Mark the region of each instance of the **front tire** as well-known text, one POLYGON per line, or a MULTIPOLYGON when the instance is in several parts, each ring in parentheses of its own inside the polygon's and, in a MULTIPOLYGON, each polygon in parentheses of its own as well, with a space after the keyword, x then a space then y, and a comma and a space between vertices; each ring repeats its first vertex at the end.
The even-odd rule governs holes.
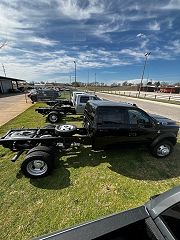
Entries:
POLYGON ((31 153, 26 156, 24 161, 21 166, 21 170, 24 175, 29 178, 41 178, 47 176, 52 171, 53 167, 51 156, 49 153, 41 151, 36 151, 31 153))
POLYGON ((163 141, 162 141, 157 144, 153 147, 151 149, 152 154, 156 157, 159 158, 163 158, 168 156, 172 153, 173 149, 173 145, 170 141, 166 140, 165 140, 163 141))

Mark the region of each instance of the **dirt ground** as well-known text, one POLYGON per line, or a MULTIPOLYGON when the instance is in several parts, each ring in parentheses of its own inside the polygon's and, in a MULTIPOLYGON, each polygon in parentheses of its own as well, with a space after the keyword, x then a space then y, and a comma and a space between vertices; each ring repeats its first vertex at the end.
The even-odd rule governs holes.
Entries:
POLYGON ((5 123, 14 118, 31 106, 32 104, 29 98, 27 96, 27 102, 26 104, 25 94, 21 94, 17 95, 4 95, 6 96, 1 95, 0 100, 0 126, 4 125, 5 123))

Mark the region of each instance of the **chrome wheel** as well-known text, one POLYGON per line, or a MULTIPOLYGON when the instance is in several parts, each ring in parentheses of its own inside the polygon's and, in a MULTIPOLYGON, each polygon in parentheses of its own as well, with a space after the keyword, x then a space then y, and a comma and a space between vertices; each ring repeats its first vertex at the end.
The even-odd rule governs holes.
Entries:
POLYGON ((160 145, 157 149, 157 156, 162 157, 169 155, 170 151, 171 150, 169 145, 163 144, 164 145, 160 145))
POLYGON ((57 122, 58 120, 58 116, 56 114, 52 114, 49 116, 49 120, 52 122, 57 122))
POLYGON ((42 175, 47 172, 48 168, 47 164, 44 161, 40 160, 34 160, 28 163, 26 168, 28 173, 31 175, 35 176, 39 176, 42 175))
POLYGON ((72 125, 67 125, 69 124, 65 125, 62 125, 58 127, 58 131, 59 130, 63 132, 65 132, 70 131, 74 129, 74 126, 72 125))

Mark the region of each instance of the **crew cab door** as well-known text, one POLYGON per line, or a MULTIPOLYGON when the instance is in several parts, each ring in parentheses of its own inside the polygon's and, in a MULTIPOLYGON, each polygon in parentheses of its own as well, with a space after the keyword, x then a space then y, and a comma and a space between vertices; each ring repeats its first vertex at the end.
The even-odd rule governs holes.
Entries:
POLYGON ((132 142, 149 142, 158 135, 158 130, 157 130, 153 121, 150 116, 140 109, 128 109, 129 125, 130 125, 129 132, 128 137, 129 135, 129 141, 132 142))
POLYGON ((130 127, 128 123, 128 114, 126 109, 114 107, 110 107, 108 108, 104 108, 99 110, 98 117, 95 129, 94 138, 94 144, 97 148, 101 146, 108 145, 116 144, 120 143, 127 142, 130 129, 129 130, 130 127))

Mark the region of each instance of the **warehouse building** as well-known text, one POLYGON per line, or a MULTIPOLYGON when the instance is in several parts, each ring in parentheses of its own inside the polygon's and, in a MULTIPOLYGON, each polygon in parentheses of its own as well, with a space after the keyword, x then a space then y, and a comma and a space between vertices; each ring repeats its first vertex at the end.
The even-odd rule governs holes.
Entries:
POLYGON ((6 77, 0 76, 0 94, 9 93, 13 92, 15 89, 19 89, 20 87, 21 86, 25 84, 27 82, 24 80, 18 79, 6 77))

